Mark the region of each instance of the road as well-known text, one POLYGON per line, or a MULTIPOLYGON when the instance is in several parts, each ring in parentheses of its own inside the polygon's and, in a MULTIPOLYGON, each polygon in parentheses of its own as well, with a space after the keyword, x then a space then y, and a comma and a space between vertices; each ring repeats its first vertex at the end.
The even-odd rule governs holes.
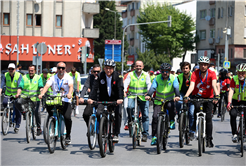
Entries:
MULTIPOLYGON (((54 154, 50 154, 46 144, 44 143, 43 136, 39 136, 36 140, 31 140, 31 143, 27 144, 25 136, 25 121, 22 121, 21 127, 18 134, 14 134, 12 127, 9 133, 6 137, 1 134, 1 165, 242 165, 246 166, 246 157, 241 157, 239 150, 240 146, 238 143, 232 143, 231 138, 231 131, 229 121, 229 113, 226 114, 226 120, 222 123, 217 117, 213 118, 213 123, 214 127, 213 132, 214 141, 215 148, 206 148, 206 152, 200 157, 198 157, 198 152, 197 141, 192 141, 191 144, 185 146, 181 149, 178 142, 178 131, 176 125, 176 130, 171 131, 166 152, 162 150, 161 154, 157 155, 156 148, 155 146, 150 146, 151 138, 149 135, 148 141, 143 143, 134 150, 132 148, 131 140, 128 135, 128 131, 124 131, 122 126, 120 137, 120 142, 116 145, 114 154, 107 153, 106 158, 101 158, 100 155, 98 145, 92 152, 89 148, 87 142, 85 122, 81 116, 84 106, 79 106, 80 110, 80 115, 76 117, 72 117, 73 122, 72 131, 72 143, 66 150, 62 150, 59 142, 57 143, 57 147, 54 154)), ((153 110, 151 106, 150 113, 151 118, 153 110)), ((42 123, 45 114, 42 112, 42 123)), ((150 133, 151 131, 151 125, 150 127, 150 133)))

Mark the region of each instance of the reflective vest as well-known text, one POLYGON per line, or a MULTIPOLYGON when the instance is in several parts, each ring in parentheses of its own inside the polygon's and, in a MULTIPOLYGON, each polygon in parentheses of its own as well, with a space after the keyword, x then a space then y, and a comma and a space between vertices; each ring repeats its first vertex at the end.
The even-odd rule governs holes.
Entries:
POLYGON ((153 76, 150 76, 151 83, 152 83, 155 77, 155 75, 151 75, 153 76))
MULTIPOLYGON (((170 73, 169 80, 164 80, 162 79, 162 75, 158 75, 156 78, 157 83, 158 85, 156 89, 156 96, 155 98, 160 100, 163 99, 172 100, 174 98, 175 94, 173 86, 173 83, 175 79, 175 76, 171 74, 170 73)), ((154 104, 159 105, 163 104, 162 103, 161 101, 155 100, 154 99, 154 104)))
POLYGON ((238 76, 238 75, 234 76, 233 77, 235 83, 235 86, 234 93, 232 98, 236 100, 238 100, 238 96, 239 94, 241 95, 240 99, 241 97, 241 101, 246 101, 246 86, 244 87, 244 91, 242 91, 243 86, 241 86, 241 93, 240 93, 239 92, 239 86, 240 82, 238 76))
MULTIPOLYGON (((75 74, 75 78, 74 77, 70 71, 69 75, 73 78, 75 79, 72 80, 74 80, 76 87, 73 88, 77 89, 77 78, 80 77, 80 73, 76 71, 75 74)), ((81 88, 81 83, 79 80, 79 91, 81 88)))
POLYGON ((32 80, 32 82, 29 75, 30 74, 25 74, 27 75, 23 76, 24 83, 24 87, 21 93, 21 97, 25 98, 26 97, 31 97, 31 100, 34 101, 40 101, 40 99, 38 99, 38 96, 40 93, 38 85, 38 80, 39 82, 40 76, 36 74, 35 74, 32 80))
MULTIPOLYGON (((138 95, 138 96, 142 101, 146 101, 145 98, 145 94, 147 93, 147 89, 146 78, 148 74, 147 73, 143 71, 139 79, 138 78, 136 74, 135 75, 135 71, 131 72, 129 74, 131 78, 128 91, 133 95, 138 95)), ((136 96, 128 96, 128 98, 133 98, 136 96)))
POLYGON ((19 76, 20 78, 20 73, 15 71, 13 80, 11 83, 11 77, 9 73, 10 72, 6 72, 5 74, 6 82, 6 88, 5 95, 9 96, 13 95, 11 96, 15 96, 17 93, 17 91, 18 87, 17 87, 19 76))
MULTIPOLYGON (((181 90, 183 82, 183 73, 182 73, 178 75, 179 83, 179 92, 181 90)), ((190 71, 189 82, 191 79, 191 75, 192 73, 190 71)))
MULTIPOLYGON (((45 86, 48 79, 52 76, 54 76, 52 74, 48 73, 47 74, 47 78, 44 78, 43 73, 39 76, 41 76, 43 82, 43 86, 45 86)), ((45 92, 49 95, 53 95, 53 91, 52 91, 51 87, 49 87, 47 92, 45 92)))

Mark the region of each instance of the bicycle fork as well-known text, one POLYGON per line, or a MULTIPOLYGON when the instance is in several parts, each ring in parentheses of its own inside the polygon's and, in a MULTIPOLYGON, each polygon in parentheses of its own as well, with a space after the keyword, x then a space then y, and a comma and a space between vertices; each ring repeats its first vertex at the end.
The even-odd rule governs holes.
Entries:
POLYGON ((204 124, 203 122, 203 129, 202 133, 203 131, 202 135, 203 133, 203 138, 205 138, 206 124, 206 113, 205 113, 201 111, 201 112, 196 113, 197 117, 196 126, 196 138, 198 138, 198 126, 200 121, 203 120, 204 124))

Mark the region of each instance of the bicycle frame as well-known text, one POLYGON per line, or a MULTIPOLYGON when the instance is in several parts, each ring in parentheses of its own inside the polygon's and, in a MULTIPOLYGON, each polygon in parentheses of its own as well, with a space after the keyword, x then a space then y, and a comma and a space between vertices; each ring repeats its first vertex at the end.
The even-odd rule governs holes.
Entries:
MULTIPOLYGON (((13 109, 11 110, 10 110, 10 114, 9 119, 10 122, 15 123, 14 120, 15 115, 15 111, 13 109), (11 117, 12 114, 12 119, 11 117), (11 112, 12 112, 12 113, 11 114, 11 112)), ((7 106, 6 108, 9 109, 10 109, 10 108, 10 104, 13 103, 14 99, 11 101, 9 100, 13 97, 11 96, 5 96, 7 99, 8 97, 7 106)), ((14 107, 14 106, 13 105, 13 107, 14 107)))
MULTIPOLYGON (((61 114, 60 116, 59 109, 56 108, 56 106, 52 109, 54 110, 52 118, 55 120, 55 131, 54 135, 60 137, 61 135, 61 131, 62 127, 63 127, 61 122, 64 121, 65 123, 64 118, 61 114)), ((66 133, 66 129, 64 133, 65 135, 66 133)))
POLYGON ((195 134, 197 138, 198 136, 198 126, 200 119, 203 119, 204 120, 203 127, 204 131, 203 129, 203 138, 205 138, 206 124, 206 113, 203 112, 203 104, 201 104, 200 106, 200 110, 197 114, 196 112, 197 117, 196 124, 196 133, 195 134))

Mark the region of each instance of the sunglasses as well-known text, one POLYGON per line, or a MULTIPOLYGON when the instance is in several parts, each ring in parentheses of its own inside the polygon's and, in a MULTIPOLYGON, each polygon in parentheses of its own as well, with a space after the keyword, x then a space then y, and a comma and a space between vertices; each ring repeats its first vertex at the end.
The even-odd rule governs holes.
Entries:
POLYGON ((169 73, 171 71, 161 71, 161 73, 169 73))
POLYGON ((13 68, 9 68, 8 70, 13 71, 14 69, 13 68))
POLYGON ((95 73, 99 73, 101 71, 92 71, 95 73))
POLYGON ((64 70, 65 70, 65 67, 57 67, 59 71, 61 69, 64 70))

